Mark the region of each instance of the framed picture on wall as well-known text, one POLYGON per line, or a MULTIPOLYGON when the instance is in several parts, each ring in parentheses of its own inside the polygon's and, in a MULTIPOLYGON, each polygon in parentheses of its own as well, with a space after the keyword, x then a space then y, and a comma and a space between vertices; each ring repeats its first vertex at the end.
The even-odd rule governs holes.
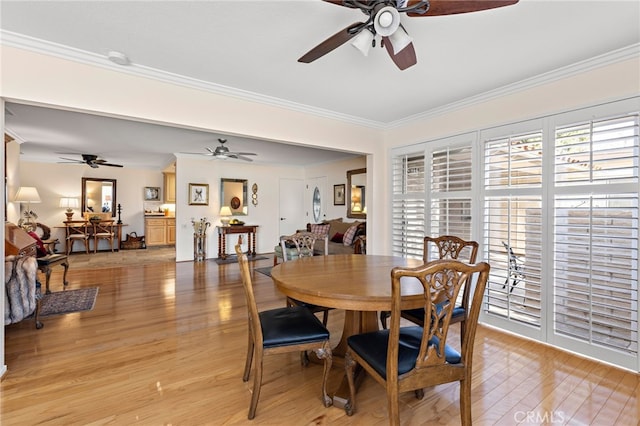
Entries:
POLYGON ((345 205, 345 184, 337 184, 339 185, 334 185, 334 200, 333 204, 336 205, 345 205))
POLYGON ((208 205, 209 199, 209 185, 207 184, 189 183, 189 205, 208 205))
POLYGON ((144 190, 144 200, 147 201, 160 201, 160 188, 158 187, 145 187, 144 190))

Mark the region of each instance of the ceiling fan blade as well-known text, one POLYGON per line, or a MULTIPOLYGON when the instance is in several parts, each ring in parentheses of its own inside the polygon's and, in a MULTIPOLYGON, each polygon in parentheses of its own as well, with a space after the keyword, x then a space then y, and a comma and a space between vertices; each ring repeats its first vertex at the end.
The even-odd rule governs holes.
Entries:
POLYGON ((254 155, 254 156, 258 154, 254 153, 244 152, 230 152, 227 154, 234 155, 254 155))
POLYGON ((100 165, 98 166, 103 166, 118 167, 122 168, 124 166, 119 164, 105 163, 107 162, 103 163, 102 162, 98 164, 100 165))
POLYGON ((210 152, 205 153, 201 152, 180 152, 180 154, 196 155, 203 156, 212 156, 214 155, 213 152, 208 153, 210 152))
POLYGON ((79 163, 84 164, 84 161, 79 160, 75 159, 67 158, 63 157, 59 157, 61 158, 59 159, 66 160, 69 162, 75 163, 79 163))
MULTIPOLYGON (((250 158, 246 157, 242 155, 237 155, 235 158, 251 162, 254 161, 250 158)), ((255 155, 254 153, 253 155, 255 155)))
POLYGON ((406 47, 396 54, 394 54, 393 47, 391 42, 387 37, 383 37, 383 42, 385 47, 391 58, 400 70, 404 70, 416 64, 417 63, 417 59, 413 43, 409 43, 406 47))
POLYGON ((355 36, 365 28, 365 23, 357 22, 340 31, 322 42, 298 59, 298 62, 306 63, 310 63, 323 56, 345 43, 355 36), (351 32, 348 30, 352 29, 351 32))
MULTIPOLYGON (((437 16, 457 14, 474 12, 502 7, 512 5, 518 3, 519 0, 430 0, 429 4, 430 4, 428 11, 426 13, 422 14, 414 12, 408 12, 407 15, 412 17, 429 16, 437 16)), ((409 0, 406 6, 409 7, 419 2, 419 0, 409 0)))

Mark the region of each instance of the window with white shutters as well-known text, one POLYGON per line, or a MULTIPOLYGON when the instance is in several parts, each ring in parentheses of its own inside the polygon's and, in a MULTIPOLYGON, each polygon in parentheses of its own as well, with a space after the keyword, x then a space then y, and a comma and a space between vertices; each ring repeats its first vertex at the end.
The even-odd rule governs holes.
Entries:
POLYGON ((425 189, 425 158, 422 152, 394 156, 392 162, 392 249, 394 255, 412 258, 421 258, 422 256, 425 221, 426 194, 425 189))
POLYGON ((522 323, 539 328, 541 324, 541 299, 542 195, 542 130, 484 140, 484 232, 485 252, 491 265, 491 275, 487 285, 484 313, 509 321, 522 323))
POLYGON ((638 193, 639 125, 638 115, 626 116, 584 122, 558 127, 555 132, 554 176, 554 302, 553 331, 557 335, 619 353, 637 356, 638 346, 638 223, 639 201, 638 193))
POLYGON ((472 148, 470 144, 466 146, 437 148, 431 153, 430 194, 430 209, 429 213, 430 223, 430 232, 431 236, 454 235, 466 240, 471 240, 472 182, 472 148))
POLYGON ((488 324, 636 371, 640 371, 638 291, 640 270, 640 96, 628 99, 427 142, 423 145, 393 149, 393 254, 421 258, 423 248, 423 236, 451 234, 478 241, 481 249, 477 259, 491 264, 480 320, 488 324))

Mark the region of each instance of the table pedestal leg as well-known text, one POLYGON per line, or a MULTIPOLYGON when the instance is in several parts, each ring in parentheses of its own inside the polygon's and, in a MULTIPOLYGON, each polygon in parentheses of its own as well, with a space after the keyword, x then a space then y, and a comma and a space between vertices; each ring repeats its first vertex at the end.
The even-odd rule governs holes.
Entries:
MULTIPOLYGON (((344 368, 344 356, 347 350, 347 338, 352 335, 378 330, 378 319, 377 312, 373 311, 345 311, 345 320, 341 339, 337 346, 332 350, 334 363, 344 368)), ((344 408, 349 401, 349 388, 347 379, 345 374, 340 385, 332 395, 333 401, 333 405, 339 408, 344 408)), ((357 369, 355 381, 356 387, 358 386, 364 376, 361 369, 357 369)))

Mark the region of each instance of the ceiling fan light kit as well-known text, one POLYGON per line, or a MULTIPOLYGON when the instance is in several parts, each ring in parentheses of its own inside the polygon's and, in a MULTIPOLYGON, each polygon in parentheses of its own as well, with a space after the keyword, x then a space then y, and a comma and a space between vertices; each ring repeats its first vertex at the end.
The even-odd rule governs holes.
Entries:
POLYGON ((370 48, 375 42, 376 34, 382 38, 381 45, 385 47, 392 60, 401 71, 416 64, 417 60, 412 39, 401 24, 400 13, 404 13, 411 17, 452 15, 457 14, 474 12, 507 6, 515 4, 520 0, 370 0, 322 0, 343 7, 359 10, 369 18, 364 22, 357 22, 340 31, 322 42, 298 59, 298 62, 311 63, 352 39, 351 44, 367 57, 370 48))
POLYGON ((356 35, 351 43, 352 47, 353 46, 357 49, 366 57, 371 49, 373 41, 374 41, 374 37, 373 33, 368 30, 363 30, 357 36, 356 35))
POLYGON ((376 33, 383 37, 391 36, 399 27, 400 23, 400 16, 398 10, 393 7, 389 6, 385 6, 378 11, 375 15, 373 23, 376 33))
POLYGON ((218 138, 220 145, 214 149, 208 147, 204 148, 208 151, 205 153, 197 153, 185 152, 185 154, 192 154, 208 156, 223 160, 230 159, 238 159, 251 162, 254 161, 246 156, 254 156, 258 154, 246 152, 231 152, 227 146, 224 146, 228 139, 218 138))

